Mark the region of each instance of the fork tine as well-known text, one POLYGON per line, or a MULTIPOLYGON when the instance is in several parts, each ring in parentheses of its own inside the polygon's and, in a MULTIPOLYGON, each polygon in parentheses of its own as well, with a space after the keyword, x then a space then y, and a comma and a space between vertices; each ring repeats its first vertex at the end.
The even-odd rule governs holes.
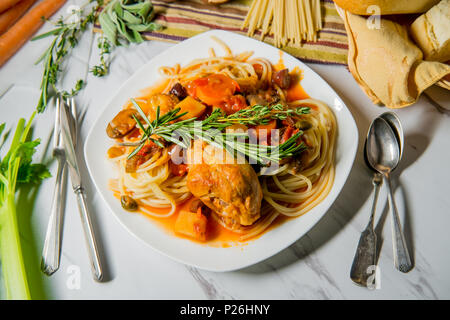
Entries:
POLYGON ((77 136, 78 132, 77 131, 78 127, 77 122, 77 111, 74 97, 69 98, 65 99, 65 104, 71 114, 70 124, 73 130, 73 137, 72 135, 74 145, 76 145, 77 141, 77 136))
POLYGON ((77 137, 78 131, 78 111, 76 106, 75 99, 74 97, 71 97, 70 102, 71 114, 72 112, 74 127, 75 137, 77 137))
POLYGON ((71 97, 69 104, 69 105, 71 108, 72 115, 74 120, 74 122, 76 125, 77 127, 78 121, 78 111, 76 107, 75 98, 73 97, 71 97))
POLYGON ((55 121, 54 125, 53 142, 53 147, 56 148, 60 145, 61 141, 60 132, 60 123, 61 103, 61 98, 59 95, 56 99, 55 121))

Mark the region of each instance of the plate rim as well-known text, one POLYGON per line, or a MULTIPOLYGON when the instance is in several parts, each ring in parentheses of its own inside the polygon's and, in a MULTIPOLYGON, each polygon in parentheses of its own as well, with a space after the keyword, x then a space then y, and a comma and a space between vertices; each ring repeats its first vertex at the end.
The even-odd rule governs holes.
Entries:
MULTIPOLYGON (((111 96, 99 113, 99 115, 93 122, 92 126, 89 130, 84 142, 83 149, 85 163, 89 173, 90 179, 94 185, 97 192, 109 210, 122 227, 124 227, 132 236, 140 241, 153 250, 177 262, 204 270, 216 272, 227 272, 242 269, 260 263, 281 252, 306 235, 329 212, 341 192, 349 177, 350 173, 353 168, 359 142, 358 128, 355 120, 350 110, 336 91, 326 80, 302 61, 286 52, 282 51, 278 48, 274 47, 269 44, 232 32, 221 30, 209 30, 178 43, 166 49, 154 56, 135 71, 119 87, 116 92, 122 91, 133 79, 135 75, 152 63, 152 61, 164 55, 169 51, 175 51, 178 46, 182 44, 185 45, 190 42, 193 42, 202 37, 224 34, 230 35, 240 39, 245 38, 246 41, 254 41, 265 46, 281 51, 284 55, 289 56, 297 60, 301 68, 307 69, 321 79, 337 98, 339 103, 347 110, 351 121, 351 128, 349 129, 352 133, 354 140, 351 146, 352 150, 346 150, 346 152, 351 154, 349 163, 343 178, 342 184, 327 208, 305 229, 305 232, 298 236, 294 237, 290 240, 250 261, 243 263, 236 263, 232 266, 222 267, 210 267, 192 263, 152 245, 140 236, 124 223, 109 202, 104 196, 99 185, 94 177, 88 154, 88 147, 98 123, 101 119, 105 111, 112 103, 117 98, 117 94, 111 96)), ((331 195, 329 194, 323 199, 321 203, 331 195)), ((333 181, 334 186, 337 181, 333 181)))

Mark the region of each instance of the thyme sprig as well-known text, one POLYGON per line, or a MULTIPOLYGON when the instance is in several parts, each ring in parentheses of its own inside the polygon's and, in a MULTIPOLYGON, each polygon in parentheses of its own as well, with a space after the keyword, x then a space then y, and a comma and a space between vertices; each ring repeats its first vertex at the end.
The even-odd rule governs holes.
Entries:
POLYGON ((242 109, 231 115, 223 119, 219 119, 219 121, 223 121, 243 124, 246 125, 261 125, 268 124, 272 120, 276 119, 281 120, 285 120, 289 117, 310 113, 310 107, 300 107, 293 109, 285 108, 282 103, 270 106, 256 105, 250 108, 242 109))
POLYGON ((88 25, 92 24, 97 18, 98 11, 104 0, 90 0, 77 10, 73 10, 71 14, 65 18, 61 17, 55 22, 55 28, 50 31, 35 37, 31 40, 33 41, 53 36, 54 38, 50 45, 41 57, 36 61, 36 65, 41 62, 44 64, 44 70, 41 82, 41 93, 37 107, 38 112, 44 112, 50 98, 50 93, 52 89, 56 94, 60 93, 64 96, 74 96, 81 90, 84 84, 82 80, 78 80, 74 88, 70 92, 66 91, 60 91, 56 85, 59 79, 59 76, 62 71, 62 64, 69 51, 75 47, 78 43, 78 39, 81 33, 87 29, 88 25), (87 14, 84 14, 85 8, 93 4, 87 14), (74 18, 70 23, 69 18, 74 18))
POLYGON ((93 67, 90 71, 94 76, 101 77, 105 76, 109 71, 110 62, 107 57, 111 54, 111 44, 107 38, 103 35, 102 34, 98 40, 98 47, 100 50, 100 64, 93 67))
MULTIPOLYGON (((262 108, 264 106, 257 106, 247 109, 248 113, 242 112, 238 118, 233 115, 227 116, 220 109, 216 109, 205 119, 198 122, 196 117, 174 122, 188 113, 180 113, 180 108, 177 108, 161 116, 159 107, 157 107, 155 120, 150 121, 135 100, 131 99, 132 103, 138 112, 140 117, 133 115, 138 127, 142 130, 143 134, 135 149, 128 156, 128 160, 140 151, 148 140, 163 148, 163 144, 155 138, 157 136, 165 140, 176 144, 183 148, 189 148, 191 141, 195 139, 200 139, 218 148, 225 148, 230 154, 235 155, 240 154, 259 164, 278 163, 281 159, 293 156, 299 153, 305 149, 304 143, 297 144, 297 140, 304 133, 301 131, 297 132, 286 141, 279 145, 262 145, 255 143, 248 142, 249 137, 248 133, 233 132, 221 132, 238 121, 241 123, 250 124, 250 122, 260 124, 265 119, 282 119, 293 113, 278 106, 262 108), (270 110, 269 114, 265 111, 261 114, 261 118, 257 118, 258 110, 270 110)), ((310 111, 302 108, 292 110, 294 113, 303 114, 310 111)))

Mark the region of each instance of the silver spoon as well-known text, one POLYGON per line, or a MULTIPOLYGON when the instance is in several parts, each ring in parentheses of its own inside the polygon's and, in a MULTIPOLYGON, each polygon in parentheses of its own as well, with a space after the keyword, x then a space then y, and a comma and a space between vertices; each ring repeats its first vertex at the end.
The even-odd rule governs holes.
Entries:
POLYGON ((399 147, 400 153, 400 157, 399 162, 401 159, 403 154, 404 142, 403 129, 400 121, 398 117, 395 113, 391 112, 386 112, 382 114, 379 117, 386 121, 390 126, 396 136, 399 147))
MULTIPOLYGON (((374 187, 374 195, 371 213, 369 221, 365 229, 361 234, 355 254, 350 273, 350 279, 357 284, 363 286, 367 286, 367 280, 374 270, 370 270, 376 265, 377 250, 376 252, 377 237, 374 230, 374 219, 379 192, 382 182, 382 175, 379 173, 372 167, 367 158, 367 136, 364 146, 364 159, 368 168, 374 172, 372 180, 372 183, 374 187)), ((402 157, 403 149, 403 140, 404 140, 402 127, 399 119, 393 112, 386 112, 379 116, 379 117, 384 119, 389 124, 396 135, 397 141, 400 147, 400 158, 402 157)))
POLYGON ((367 158, 372 167, 384 176, 388 192, 388 199, 391 213, 394 256, 394 264, 397 269, 402 272, 409 272, 412 268, 412 264, 408 250, 406 246, 406 242, 403 234, 394 198, 390 180, 390 172, 397 167, 400 159, 400 147, 396 135, 387 121, 382 118, 376 118, 369 129, 367 144, 367 158))
POLYGON ((374 173, 372 180, 372 183, 374 187, 374 195, 370 218, 368 224, 361 234, 350 271, 350 277, 352 281, 359 285, 367 287, 367 283, 369 276, 374 272, 370 268, 376 265, 376 250, 377 238, 374 229, 374 220, 380 187, 382 183, 382 175, 373 168, 368 161, 367 156, 367 136, 364 146, 364 159, 366 164, 374 173))

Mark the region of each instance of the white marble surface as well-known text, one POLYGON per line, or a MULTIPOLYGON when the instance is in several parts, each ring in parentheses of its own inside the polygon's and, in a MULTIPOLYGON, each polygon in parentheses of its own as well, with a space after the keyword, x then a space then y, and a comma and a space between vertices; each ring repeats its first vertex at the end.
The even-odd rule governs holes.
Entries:
MULTIPOLYGON (((89 195, 89 204, 94 215, 110 276, 106 283, 97 283, 92 280, 80 222, 73 193, 68 192, 61 269, 51 277, 42 276, 34 259, 27 259, 27 267, 31 274, 34 297, 63 299, 319 299, 450 299, 450 254, 448 247, 450 240, 450 182, 450 116, 440 112, 423 96, 415 105, 397 112, 403 124, 406 138, 404 159, 395 175, 397 205, 405 228, 416 266, 408 275, 396 271, 393 266, 390 227, 384 186, 381 193, 377 216, 378 230, 383 242, 379 262, 381 274, 381 288, 374 290, 358 287, 349 280, 349 272, 359 235, 367 222, 372 198, 371 178, 364 164, 361 152, 365 134, 372 118, 388 109, 373 105, 361 90, 345 67, 310 64, 341 96, 350 109, 358 125, 360 136, 358 155, 348 180, 337 200, 326 215, 309 233, 287 249, 265 261, 243 270, 226 273, 207 272, 182 265, 153 251, 122 228, 96 193, 83 164, 83 172, 89 195), (81 276, 80 288, 73 288, 70 277, 79 268, 81 276)), ((119 48, 115 52, 110 75, 104 78, 96 78, 88 73, 88 64, 92 66, 98 57, 93 35, 87 33, 71 57, 63 82, 65 90, 71 88, 75 80, 81 77, 87 80, 87 87, 76 99, 84 115, 80 135, 83 140, 107 99, 141 65, 172 44, 153 41, 128 48, 119 48)), ((7 122, 9 127, 21 117, 29 117, 38 100, 42 67, 33 63, 50 43, 48 39, 26 44, 0 71, 0 89, 10 88, 0 99, 0 122, 7 122)), ((25 228, 23 235, 25 250, 33 252, 38 262, 48 220, 54 180, 49 178, 27 199, 19 200, 25 228)), ((48 108, 44 114, 36 116, 34 136, 43 138, 36 158, 49 163, 53 174, 56 170, 55 162, 51 162, 50 151, 54 108, 48 108)), ((440 103, 450 106, 450 94, 440 97, 440 103)))

